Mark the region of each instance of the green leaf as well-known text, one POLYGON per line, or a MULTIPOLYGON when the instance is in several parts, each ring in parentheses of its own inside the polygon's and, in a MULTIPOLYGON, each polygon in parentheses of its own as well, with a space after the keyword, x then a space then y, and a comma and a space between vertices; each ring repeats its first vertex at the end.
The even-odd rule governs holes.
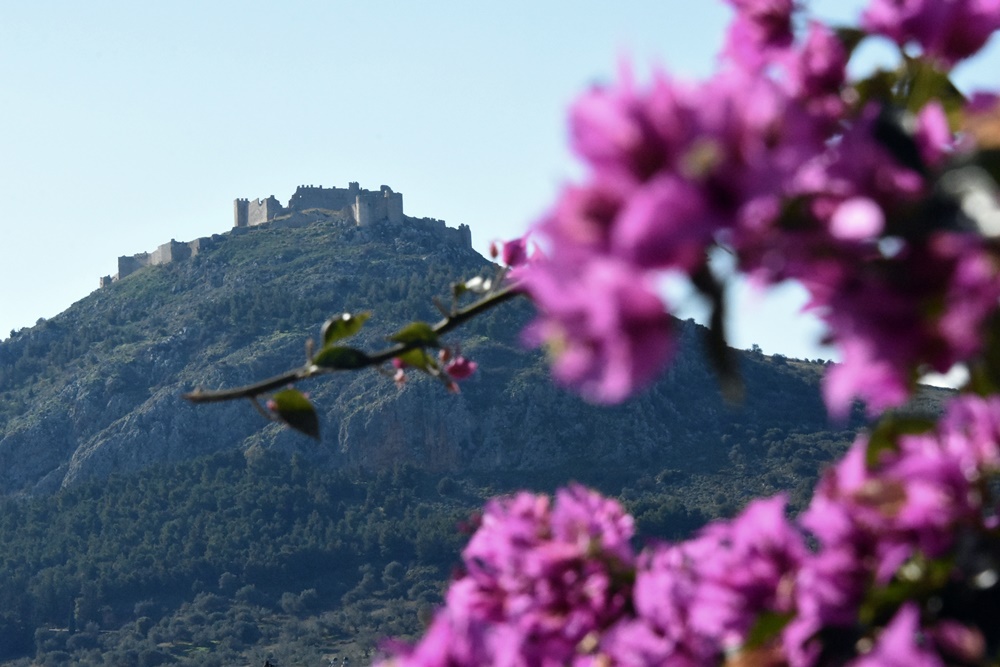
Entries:
POLYGON ((779 229, 791 232, 802 231, 809 231, 816 223, 809 206, 810 201, 808 197, 799 195, 784 199, 781 204, 781 209, 774 223, 779 229))
POLYGON ((951 81, 946 73, 935 68, 929 61, 922 59, 911 59, 906 62, 910 81, 905 101, 905 108, 912 113, 916 114, 932 100, 939 100, 950 120, 955 123, 965 103, 965 97, 951 81))
POLYGON ((430 324, 421 321, 417 321, 409 324, 388 338, 388 340, 404 344, 411 344, 423 346, 437 347, 439 344, 437 335, 430 324))
POLYGON ((760 648, 778 636, 794 617, 793 613, 763 612, 756 619, 747 636, 743 647, 751 649, 760 648))
POLYGON ((893 100, 893 92, 898 80, 898 73, 879 69, 870 76, 854 84, 854 89, 857 94, 857 101, 856 108, 862 109, 870 102, 875 101, 883 104, 893 100))
POLYGON ((324 348, 328 346, 335 341, 350 337, 358 333, 365 323, 371 317, 371 312, 363 312, 355 315, 350 313, 343 313, 330 319, 325 322, 321 330, 321 335, 322 343, 324 348))
POLYGON ((430 373, 432 370, 436 370, 437 366, 432 356, 427 353, 423 348, 415 348, 401 354, 397 357, 407 365, 422 371, 430 373))
POLYGON ((866 464, 870 469, 879 463, 883 452, 895 452, 899 450, 898 440, 901 435, 915 435, 925 433, 933 429, 936 421, 926 418, 893 416, 889 415, 878 422, 869 437, 866 453, 866 464))
POLYGON ((892 580, 883 586, 870 586, 858 610, 858 618, 865 625, 881 625, 888 622, 901 606, 908 601, 924 599, 941 591, 948 583, 954 573, 954 562, 948 558, 930 560, 918 555, 903 564, 892 580), (913 570, 913 576, 904 576, 908 570, 913 570))
POLYGON ((842 26, 834 29, 835 34, 841 43, 845 50, 849 59, 862 40, 867 36, 866 32, 860 29, 851 27, 842 26))
POLYGON ((362 351, 351 347, 335 346, 329 346, 324 348, 312 359, 312 363, 320 367, 341 370, 352 370, 362 368, 370 364, 370 357, 362 351))
POLYGON ((273 410, 281 420, 290 427, 315 439, 319 440, 319 422, 317 414, 311 403, 302 392, 294 389, 287 389, 275 394, 272 398, 273 410))

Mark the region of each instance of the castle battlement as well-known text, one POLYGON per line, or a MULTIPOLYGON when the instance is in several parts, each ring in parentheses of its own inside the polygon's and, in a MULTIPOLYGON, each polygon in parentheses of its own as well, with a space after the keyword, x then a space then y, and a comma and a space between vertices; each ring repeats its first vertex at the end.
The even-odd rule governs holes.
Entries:
MULTIPOLYGON (((350 182, 347 188, 325 188, 321 185, 299 185, 285 207, 273 194, 264 199, 238 198, 234 200, 234 226, 232 233, 242 232, 269 223, 286 227, 296 227, 332 219, 362 228, 374 228, 382 225, 407 226, 429 232, 449 243, 472 248, 471 229, 462 223, 457 229, 447 227, 442 220, 409 218, 404 215, 402 195, 384 184, 376 191, 364 189, 356 182, 350 182)), ((191 258, 223 241, 226 235, 215 234, 188 242, 171 241, 159 246, 156 250, 118 258, 118 274, 100 278, 100 287, 105 287, 147 266, 162 265, 191 258)))
POLYGON ((383 222, 402 224, 404 219, 402 194, 394 192, 388 185, 382 185, 378 191, 363 190, 357 182, 350 182, 347 188, 326 188, 321 185, 299 185, 289 200, 287 206, 283 206, 273 195, 264 200, 234 199, 234 227, 250 227, 259 225, 282 216, 311 209, 323 209, 342 213, 346 217, 350 217, 358 226, 366 226, 383 222))

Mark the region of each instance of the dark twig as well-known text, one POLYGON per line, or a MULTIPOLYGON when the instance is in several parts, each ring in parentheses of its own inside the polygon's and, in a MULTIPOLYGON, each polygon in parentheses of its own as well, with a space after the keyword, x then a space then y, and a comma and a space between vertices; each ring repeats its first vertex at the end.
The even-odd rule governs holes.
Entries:
MULTIPOLYGON (((321 375, 337 372, 342 369, 324 368, 308 362, 304 366, 256 383, 232 389, 209 391, 199 388, 182 396, 193 403, 206 403, 226 401, 243 398, 253 398, 294 383, 321 375)), ((459 309, 434 325, 431 329, 435 335, 443 335, 453 330, 482 313, 521 294, 514 286, 509 286, 490 294, 464 308, 459 309)), ((395 345, 369 355, 362 367, 379 366, 408 351, 423 346, 420 342, 395 345)))

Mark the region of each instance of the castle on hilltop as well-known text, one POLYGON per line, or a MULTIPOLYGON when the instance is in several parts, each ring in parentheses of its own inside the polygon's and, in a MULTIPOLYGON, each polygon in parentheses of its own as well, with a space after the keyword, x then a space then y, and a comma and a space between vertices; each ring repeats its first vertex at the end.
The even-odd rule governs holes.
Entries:
POLYGON ((365 226, 384 221, 398 225, 404 220, 402 194, 393 192, 389 186, 382 185, 377 192, 360 188, 358 182, 351 182, 347 189, 300 185, 290 199, 287 207, 283 207, 273 195, 263 200, 235 199, 234 204, 234 227, 252 227, 294 212, 303 212, 309 209, 322 209, 345 214, 351 217, 358 226, 365 226))
MULTIPOLYGON (((457 229, 447 227, 443 221, 429 218, 412 218, 404 215, 402 195, 383 184, 377 192, 363 189, 355 182, 350 182, 347 189, 308 185, 299 185, 285 207, 272 195, 265 199, 250 200, 245 198, 234 200, 234 225, 231 234, 245 233, 256 227, 298 227, 323 222, 354 226, 368 232, 383 227, 401 228, 401 233, 429 233, 446 242, 468 248, 472 247, 471 230, 466 224, 460 224, 457 229)), ((105 287, 146 266, 160 265, 192 258, 224 241, 228 235, 216 234, 188 242, 171 241, 160 246, 156 250, 118 258, 118 273, 113 276, 105 276, 100 279, 100 286, 105 287)))

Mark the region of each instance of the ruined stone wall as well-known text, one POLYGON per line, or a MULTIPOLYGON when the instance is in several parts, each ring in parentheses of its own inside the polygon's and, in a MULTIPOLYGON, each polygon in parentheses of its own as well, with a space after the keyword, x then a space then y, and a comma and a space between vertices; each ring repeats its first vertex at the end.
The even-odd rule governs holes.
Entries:
POLYGON ((247 220, 248 226, 255 226, 271 220, 275 217, 284 214, 286 210, 275 197, 272 195, 263 200, 257 199, 248 203, 247 220))
POLYGON ((182 260, 189 259, 192 255, 192 249, 188 243, 182 243, 172 239, 171 241, 158 247, 150 256, 149 265, 160 265, 182 260))
POLYGON ((402 197, 402 193, 394 193, 387 185, 382 185, 378 193, 365 190, 356 196, 353 210, 356 223, 360 226, 366 226, 382 221, 387 221, 393 224, 402 224, 404 220, 402 197))
POLYGON ((383 186, 383 190, 386 201, 387 211, 387 219, 394 224, 402 224, 404 220, 403 205, 403 197, 401 193, 393 193, 387 186, 383 186))
POLYGON ((117 277, 120 279, 144 267, 149 265, 150 256, 149 253, 144 252, 131 256, 120 256, 118 259, 118 272, 117 277))
POLYGON ((221 235, 215 234, 211 237, 201 237, 187 243, 190 250, 190 256, 194 257, 204 251, 214 247, 225 238, 221 235))
POLYGON ((210 237, 202 237, 189 242, 178 242, 174 240, 160 246, 150 254, 145 252, 130 256, 119 256, 118 261, 118 273, 113 276, 104 276, 99 279, 100 288, 104 288, 146 266, 161 265, 192 258, 204 251, 217 246, 225 237, 221 235, 215 234, 210 237))
POLYGON ((354 206, 357 194, 368 191, 361 190, 358 183, 352 181, 347 189, 337 188, 324 188, 323 186, 299 185, 289 201, 289 210, 303 211, 312 208, 319 208, 337 211, 354 206))

